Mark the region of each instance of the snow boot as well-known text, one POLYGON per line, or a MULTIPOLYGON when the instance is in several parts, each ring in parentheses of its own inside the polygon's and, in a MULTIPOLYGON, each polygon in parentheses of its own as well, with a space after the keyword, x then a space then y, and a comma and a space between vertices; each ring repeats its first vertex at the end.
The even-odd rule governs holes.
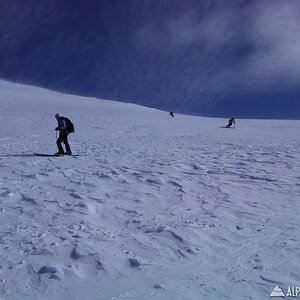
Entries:
POLYGON ((55 153, 55 156, 63 156, 64 154, 64 152, 59 152, 55 153))

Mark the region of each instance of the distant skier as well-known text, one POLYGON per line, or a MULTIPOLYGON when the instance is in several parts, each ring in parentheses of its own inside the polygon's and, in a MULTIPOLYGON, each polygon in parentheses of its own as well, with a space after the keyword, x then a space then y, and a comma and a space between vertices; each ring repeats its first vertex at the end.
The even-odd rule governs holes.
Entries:
POLYGON ((231 124, 235 124, 235 116, 233 116, 233 117, 229 119, 229 122, 227 126, 225 127, 228 128, 229 128, 233 125, 231 124))
POLYGON ((59 156, 62 155, 72 155, 72 152, 69 145, 68 140, 68 134, 72 132, 74 132, 74 127, 71 121, 67 118, 62 116, 58 113, 54 115, 58 123, 58 127, 55 128, 56 132, 58 129, 59 133, 59 136, 56 142, 58 147, 58 151, 55 155, 59 156), (65 145, 66 151, 65 153, 62 146, 62 141, 65 145))
POLYGON ((173 112, 170 112, 169 114, 171 117, 175 117, 173 112))

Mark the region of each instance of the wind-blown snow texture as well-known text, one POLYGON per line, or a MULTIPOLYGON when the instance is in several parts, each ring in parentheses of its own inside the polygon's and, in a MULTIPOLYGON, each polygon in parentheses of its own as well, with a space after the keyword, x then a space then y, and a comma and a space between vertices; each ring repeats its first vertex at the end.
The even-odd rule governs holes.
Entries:
POLYGON ((0 298, 5 299, 170 299, 267 299, 276 284, 284 289, 289 285, 299 285, 299 234, 300 158, 299 121, 276 121, 238 120, 235 130, 219 128, 228 120, 177 115, 172 119, 167 113, 134 105, 66 95, 27 86, 17 85, 0 81, 0 220, 0 298), (34 156, 33 152, 52 153, 56 151, 55 143, 56 111, 66 115, 75 123, 75 133, 69 137, 72 150, 81 156, 52 158, 34 156))
POLYGON ((71 93, 137 103, 143 105, 171 111, 205 115, 228 117, 235 114, 239 117, 300 119, 299 83, 300 73, 300 41, 299 37, 300 19, 300 4, 298 0, 229 0, 142 0, 88 0, 45 0, 41 1, 29 0, 2 0, 0 4, 0 77, 13 81, 33 84, 71 93))

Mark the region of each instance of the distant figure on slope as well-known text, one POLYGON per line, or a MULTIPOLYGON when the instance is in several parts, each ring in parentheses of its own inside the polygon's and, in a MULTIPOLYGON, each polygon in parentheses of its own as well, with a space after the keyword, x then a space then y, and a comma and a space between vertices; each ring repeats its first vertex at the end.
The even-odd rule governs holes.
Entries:
POLYGON ((58 151, 55 155, 59 156, 62 155, 72 155, 72 152, 69 145, 68 140, 68 134, 72 132, 74 132, 74 127, 71 121, 67 118, 62 116, 58 113, 54 115, 58 123, 58 127, 55 128, 56 132, 58 129, 59 133, 59 136, 56 142, 58 147, 58 151), (65 153, 62 146, 62 141, 65 145, 66 151, 65 153))
POLYGON ((169 114, 171 117, 175 117, 173 112, 170 112, 169 114))
POLYGON ((225 127, 228 128, 229 128, 233 125, 231 124, 235 124, 235 116, 233 116, 233 117, 229 119, 229 122, 227 126, 225 127))

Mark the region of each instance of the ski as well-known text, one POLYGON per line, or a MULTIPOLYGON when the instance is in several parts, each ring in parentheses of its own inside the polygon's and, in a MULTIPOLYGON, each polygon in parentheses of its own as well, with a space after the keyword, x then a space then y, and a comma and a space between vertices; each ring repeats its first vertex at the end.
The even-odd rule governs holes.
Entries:
POLYGON ((34 155, 44 157, 59 157, 70 156, 74 157, 79 156, 79 154, 65 155, 59 155, 59 156, 54 154, 50 154, 38 153, 34 153, 34 155))

